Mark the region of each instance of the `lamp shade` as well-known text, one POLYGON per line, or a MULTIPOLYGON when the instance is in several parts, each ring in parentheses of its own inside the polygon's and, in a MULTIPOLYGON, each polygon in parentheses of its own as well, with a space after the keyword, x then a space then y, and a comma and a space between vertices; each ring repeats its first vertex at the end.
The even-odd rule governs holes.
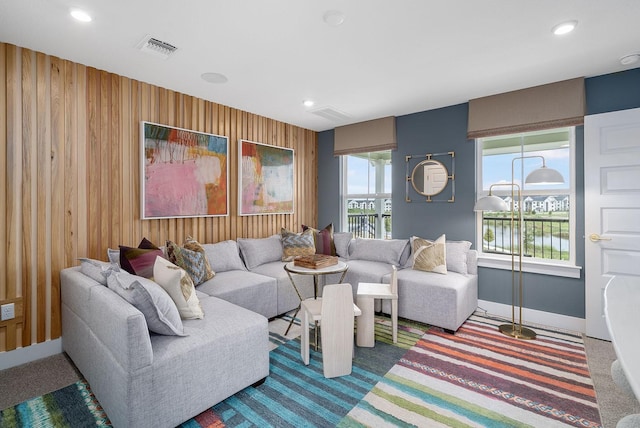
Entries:
POLYGON ((474 207, 474 211, 509 211, 509 207, 507 203, 501 198, 493 195, 489 195, 481 198, 476 202, 474 207))
POLYGON ((557 170, 543 166, 528 174, 525 180, 525 183, 530 184, 561 184, 565 182, 563 176, 557 170))

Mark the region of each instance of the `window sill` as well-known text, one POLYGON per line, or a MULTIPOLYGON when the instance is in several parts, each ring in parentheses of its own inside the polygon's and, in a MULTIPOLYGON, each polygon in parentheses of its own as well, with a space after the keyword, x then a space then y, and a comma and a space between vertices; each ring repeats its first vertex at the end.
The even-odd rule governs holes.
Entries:
MULTIPOLYGON (((562 263, 552 263, 535 260, 536 261, 523 259, 522 268, 523 272, 573 278, 580 278, 581 274, 581 267, 570 264, 568 262, 562 263)), ((491 256, 486 254, 478 255, 478 266, 481 267, 508 270, 512 270, 512 262, 510 257, 491 256)), ((518 265, 518 261, 516 259, 516 269, 518 265)))

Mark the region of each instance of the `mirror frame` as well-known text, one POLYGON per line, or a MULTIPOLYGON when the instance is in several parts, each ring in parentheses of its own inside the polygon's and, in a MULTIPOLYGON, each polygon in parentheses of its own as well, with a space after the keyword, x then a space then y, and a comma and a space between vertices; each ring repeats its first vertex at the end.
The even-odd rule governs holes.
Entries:
POLYGON ((448 183, 449 179, 448 171, 446 167, 442 162, 432 159, 425 159, 418 163, 413 169, 411 176, 411 183, 415 191, 419 194, 425 196, 434 196, 442 192, 446 187, 448 183), (431 165, 440 166, 440 171, 444 173, 444 182, 440 188, 437 191, 435 190, 430 193, 425 191, 424 185, 422 189, 416 184, 416 178, 419 178, 420 170, 422 167, 422 182, 424 182, 424 170, 426 165, 431 165))
POLYGON ((409 203, 413 202, 410 195, 413 192, 409 189, 413 188, 413 191, 421 197, 415 202, 447 202, 451 203, 455 202, 455 152, 438 153, 429 153, 421 155, 405 155, 406 167, 406 196, 405 201, 409 203), (415 171, 428 164, 440 164, 446 173, 446 181, 443 186, 439 191, 429 194, 416 186, 415 179, 423 176, 415 171), (451 195, 449 199, 432 199, 432 196, 437 196, 444 192, 446 189, 450 189, 451 195), (421 159, 418 163, 411 167, 413 158, 421 159), (434 157, 443 157, 442 161, 434 159, 434 157), (449 169, 446 165, 450 165, 449 169), (411 186, 408 185, 411 181, 411 186))

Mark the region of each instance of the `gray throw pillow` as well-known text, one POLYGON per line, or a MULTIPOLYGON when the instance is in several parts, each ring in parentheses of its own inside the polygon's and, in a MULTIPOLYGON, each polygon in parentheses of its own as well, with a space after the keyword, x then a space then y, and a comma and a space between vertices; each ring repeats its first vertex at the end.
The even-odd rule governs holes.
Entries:
POLYGON ((365 260, 381 262, 399 266, 401 256, 405 248, 408 244, 408 240, 400 239, 393 239, 389 240, 356 238, 354 247, 348 258, 358 260, 365 260))
POLYGON ((248 270, 240 257, 238 245, 234 240, 228 240, 213 244, 202 244, 212 269, 216 272, 222 272, 234 270, 248 270))
POLYGON ((280 235, 273 235, 266 238, 251 239, 247 238, 238 238, 237 241, 239 247, 246 266, 250 270, 256 267, 269 262, 278 261, 282 260, 282 245, 280 235))
POLYGON ((115 292, 140 311, 144 316, 149 330, 157 334, 166 335, 187 336, 184 334, 182 321, 176 305, 167 292, 158 284, 148 279, 130 274, 124 271, 116 272, 111 270, 107 274, 107 287, 115 292))
POLYGON ((349 232, 334 232, 333 237, 336 250, 336 255, 345 259, 349 259, 349 245, 353 238, 353 233, 349 232))
POLYGON ((446 241, 446 260, 447 270, 463 274, 467 274, 468 272, 467 255, 472 243, 468 241, 446 241))
POLYGON ((82 273, 103 285, 107 286, 106 272, 110 270, 117 272, 121 270, 117 264, 97 260, 86 258, 80 258, 81 265, 81 269, 80 269, 82 273))

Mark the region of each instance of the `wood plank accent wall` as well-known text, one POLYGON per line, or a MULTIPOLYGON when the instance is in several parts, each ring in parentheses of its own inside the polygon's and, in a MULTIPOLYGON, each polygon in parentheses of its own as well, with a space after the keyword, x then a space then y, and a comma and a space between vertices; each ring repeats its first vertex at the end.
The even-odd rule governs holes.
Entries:
POLYGON ((181 243, 188 234, 205 244, 241 237, 265 237, 280 232, 281 226, 298 232, 303 224, 315 225, 317 218, 317 136, 315 132, 40 53, 0 42, 0 199, 6 208, 0 211, 0 303, 16 302, 16 319, 0 323, 0 352, 25 347, 61 336, 59 270, 77 264, 78 256, 106 260, 106 249, 122 245, 136 246, 144 236, 161 246, 168 239, 181 243), (140 220, 140 121, 148 121, 229 137, 229 215, 223 217, 140 220), (238 139, 243 139, 295 149, 295 214, 239 216, 237 207, 238 139))

